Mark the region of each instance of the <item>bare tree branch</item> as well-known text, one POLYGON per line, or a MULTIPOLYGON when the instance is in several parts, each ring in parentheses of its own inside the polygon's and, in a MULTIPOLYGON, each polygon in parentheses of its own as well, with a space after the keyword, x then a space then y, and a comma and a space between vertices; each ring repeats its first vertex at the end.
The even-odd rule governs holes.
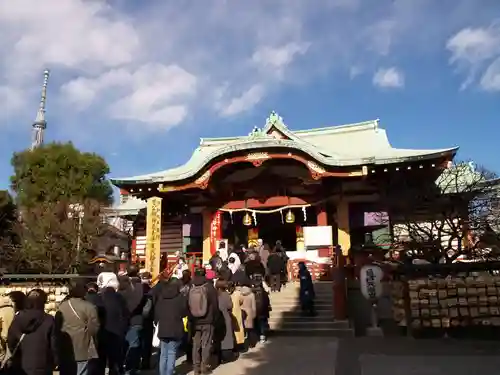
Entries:
POLYGON ((422 259, 432 263, 446 262, 450 264, 459 258, 474 259, 485 259, 498 256, 500 241, 495 232, 499 227, 500 202, 498 192, 496 175, 490 171, 475 166, 469 162, 461 162, 444 170, 435 182, 428 179, 403 176, 390 179, 381 187, 383 204, 387 210, 393 230, 392 246, 394 250, 402 252, 407 259, 422 259))

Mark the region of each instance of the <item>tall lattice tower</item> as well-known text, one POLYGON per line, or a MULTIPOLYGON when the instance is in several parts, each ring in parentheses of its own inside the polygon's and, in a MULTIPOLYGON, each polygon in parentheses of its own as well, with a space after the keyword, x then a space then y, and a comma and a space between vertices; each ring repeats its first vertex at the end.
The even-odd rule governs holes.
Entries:
POLYGON ((33 137, 31 147, 32 150, 38 147, 43 144, 44 140, 44 132, 46 128, 47 124, 45 118, 45 114, 47 87, 49 77, 50 73, 49 70, 44 70, 44 77, 41 94, 41 98, 36 118, 33 124, 33 137))

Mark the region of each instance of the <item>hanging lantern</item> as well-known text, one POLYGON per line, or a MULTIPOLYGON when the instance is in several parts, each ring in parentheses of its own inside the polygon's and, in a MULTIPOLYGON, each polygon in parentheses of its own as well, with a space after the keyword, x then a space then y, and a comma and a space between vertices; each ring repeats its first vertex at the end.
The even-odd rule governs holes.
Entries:
POLYGON ((295 216, 291 210, 289 209, 285 217, 286 224, 287 223, 294 223, 295 221, 295 216))
POLYGON ((252 224, 252 219, 248 212, 246 212, 243 218, 243 224, 246 226, 251 226, 252 224))

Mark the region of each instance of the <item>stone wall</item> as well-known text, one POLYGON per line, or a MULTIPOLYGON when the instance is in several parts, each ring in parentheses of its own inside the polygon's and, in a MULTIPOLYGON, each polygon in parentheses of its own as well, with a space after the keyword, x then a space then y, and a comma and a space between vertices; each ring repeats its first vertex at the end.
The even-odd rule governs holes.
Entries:
POLYGON ((13 291, 20 291, 26 294, 33 289, 41 289, 48 294, 48 301, 45 308, 46 312, 54 316, 57 311, 59 304, 68 294, 68 287, 61 282, 46 281, 38 282, 12 282, 8 285, 0 285, 0 295, 5 296, 13 291))

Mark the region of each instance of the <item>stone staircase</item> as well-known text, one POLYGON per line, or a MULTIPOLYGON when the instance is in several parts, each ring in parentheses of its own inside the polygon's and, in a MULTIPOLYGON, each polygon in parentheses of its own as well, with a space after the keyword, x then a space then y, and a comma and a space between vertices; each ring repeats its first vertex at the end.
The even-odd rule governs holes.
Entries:
POLYGON ((354 333, 347 320, 339 321, 334 321, 332 304, 333 298, 332 282, 315 282, 316 299, 315 303, 317 315, 313 317, 302 316, 300 311, 299 294, 299 288, 298 283, 291 282, 280 293, 271 293, 270 296, 272 308, 269 321, 270 328, 273 335, 306 336, 353 337, 354 333))

